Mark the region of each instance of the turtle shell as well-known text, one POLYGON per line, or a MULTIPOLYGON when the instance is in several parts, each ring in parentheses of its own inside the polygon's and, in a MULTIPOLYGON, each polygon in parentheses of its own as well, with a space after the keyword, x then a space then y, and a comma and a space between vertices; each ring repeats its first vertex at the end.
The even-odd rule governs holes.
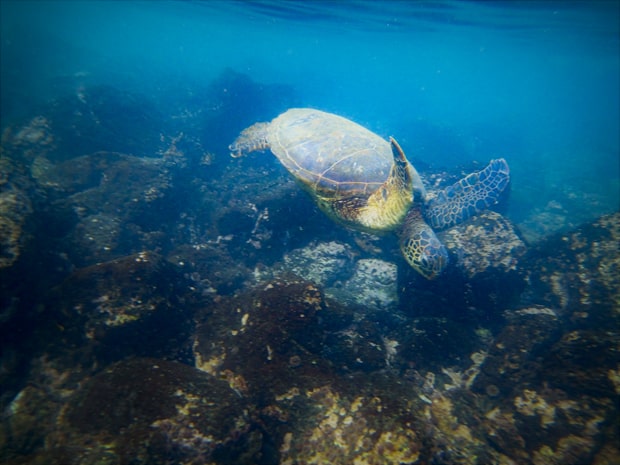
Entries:
POLYGON ((388 178, 393 162, 393 157, 390 145, 387 141, 365 128, 351 121, 339 116, 312 109, 290 109, 273 120, 268 129, 267 138, 271 150, 292 175, 296 177, 311 193, 325 197, 337 198, 371 194, 388 178))

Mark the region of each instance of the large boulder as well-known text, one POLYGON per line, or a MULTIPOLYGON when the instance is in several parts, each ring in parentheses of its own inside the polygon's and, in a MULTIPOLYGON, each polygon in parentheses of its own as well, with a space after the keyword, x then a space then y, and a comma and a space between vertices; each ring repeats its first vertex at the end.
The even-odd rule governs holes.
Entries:
POLYGON ((197 367, 216 376, 225 377, 242 395, 256 400, 260 405, 278 395, 287 386, 293 386, 297 383, 316 383, 330 373, 329 364, 321 358, 323 331, 320 321, 321 315, 327 311, 322 291, 312 283, 293 276, 262 282, 255 287, 228 298, 222 298, 199 313, 194 345, 194 355, 197 367))
POLYGON ((524 260, 524 264, 529 272, 529 284, 526 295, 527 299, 551 306, 577 326, 598 328, 617 327, 620 323, 620 213, 604 216, 590 224, 584 225, 569 233, 561 234, 551 237, 531 248, 524 260))
POLYGON ((155 253, 144 252, 77 270, 50 292, 45 309, 44 319, 53 320, 64 329, 60 340, 52 339, 52 343, 60 354, 76 346, 82 348, 84 354, 93 353, 97 360, 106 363, 130 356, 182 357, 188 349, 186 339, 192 326, 190 305, 182 299, 189 291, 189 284, 174 266, 155 253))
POLYGON ((339 282, 334 286, 326 289, 326 295, 348 306, 363 308, 364 312, 393 311, 398 308, 399 300, 397 288, 397 268, 396 264, 375 258, 364 258, 355 262, 355 268, 351 276, 345 282, 339 282))
POLYGON ((227 463, 254 464, 261 447, 260 433, 252 429, 251 410, 227 383, 192 367, 162 360, 137 358, 113 365, 86 382, 70 399, 60 418, 57 430, 48 437, 49 449, 70 450, 75 458, 72 463, 88 464, 117 463, 162 464, 175 463, 227 463))
POLYGON ((97 152, 50 166, 36 177, 39 185, 48 192, 50 214, 64 214, 70 229, 59 246, 65 248, 65 253, 75 266, 85 266, 143 250, 167 246, 163 231, 171 229, 167 225, 179 214, 172 207, 176 202, 171 192, 172 184, 172 175, 164 159, 142 158, 115 152, 97 152))

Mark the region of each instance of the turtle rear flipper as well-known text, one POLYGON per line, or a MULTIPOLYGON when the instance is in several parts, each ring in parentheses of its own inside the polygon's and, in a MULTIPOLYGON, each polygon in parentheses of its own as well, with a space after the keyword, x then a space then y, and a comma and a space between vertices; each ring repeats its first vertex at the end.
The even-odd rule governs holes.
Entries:
POLYGON ((229 147, 232 157, 237 158, 254 151, 261 151, 269 148, 268 135, 268 128, 271 123, 259 122, 243 130, 234 142, 229 147))
POLYGON ((487 167, 480 171, 470 174, 438 193, 437 197, 429 201, 425 210, 425 218, 432 228, 439 229, 447 228, 460 223, 490 207, 496 203, 509 183, 509 168, 507 162, 503 159, 491 160, 487 167))

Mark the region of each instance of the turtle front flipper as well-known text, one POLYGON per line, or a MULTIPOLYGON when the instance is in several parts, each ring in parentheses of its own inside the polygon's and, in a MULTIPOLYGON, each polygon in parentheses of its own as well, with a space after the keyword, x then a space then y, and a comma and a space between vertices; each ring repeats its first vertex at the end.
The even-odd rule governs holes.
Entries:
POLYGON ((424 216, 432 228, 439 229, 447 228, 462 222, 495 204, 499 200, 500 196, 509 184, 509 168, 507 162, 503 159, 491 160, 487 167, 480 171, 468 175, 451 186, 440 192, 437 197, 429 201, 424 212, 424 216))
POLYGON ((414 207, 410 211, 405 220, 400 235, 400 246, 401 252, 411 267, 412 267, 427 279, 433 279, 440 275, 446 267, 448 263, 448 253, 445 247, 439 240, 430 226, 425 222, 420 208, 414 207))
POLYGON ((268 128, 271 123, 259 122, 261 123, 256 123, 242 131, 235 141, 229 146, 229 149, 232 157, 237 158, 254 151, 259 151, 269 149, 268 134, 268 128))

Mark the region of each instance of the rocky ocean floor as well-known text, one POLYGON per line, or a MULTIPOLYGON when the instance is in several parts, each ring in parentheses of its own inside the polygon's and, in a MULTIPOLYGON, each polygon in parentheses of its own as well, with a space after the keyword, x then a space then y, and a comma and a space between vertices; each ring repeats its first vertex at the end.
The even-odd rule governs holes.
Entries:
MULTIPOLYGON (((353 233, 330 223, 270 155, 230 160, 225 147, 245 125, 298 104, 291 89, 259 85, 229 70, 216 81, 170 107, 109 87, 88 87, 69 97, 54 100, 17 124, 4 128, 0 160, 0 286, 1 392, 0 461, 7 464, 502 464, 614 464, 619 462, 620 334, 620 212, 563 231, 546 235, 547 224, 530 219, 516 226, 499 211, 489 211, 440 234, 451 255, 451 267, 439 280, 427 281, 409 268, 399 254, 396 239, 353 233)), ((423 172, 429 181, 461 176, 456 173, 423 172)))

